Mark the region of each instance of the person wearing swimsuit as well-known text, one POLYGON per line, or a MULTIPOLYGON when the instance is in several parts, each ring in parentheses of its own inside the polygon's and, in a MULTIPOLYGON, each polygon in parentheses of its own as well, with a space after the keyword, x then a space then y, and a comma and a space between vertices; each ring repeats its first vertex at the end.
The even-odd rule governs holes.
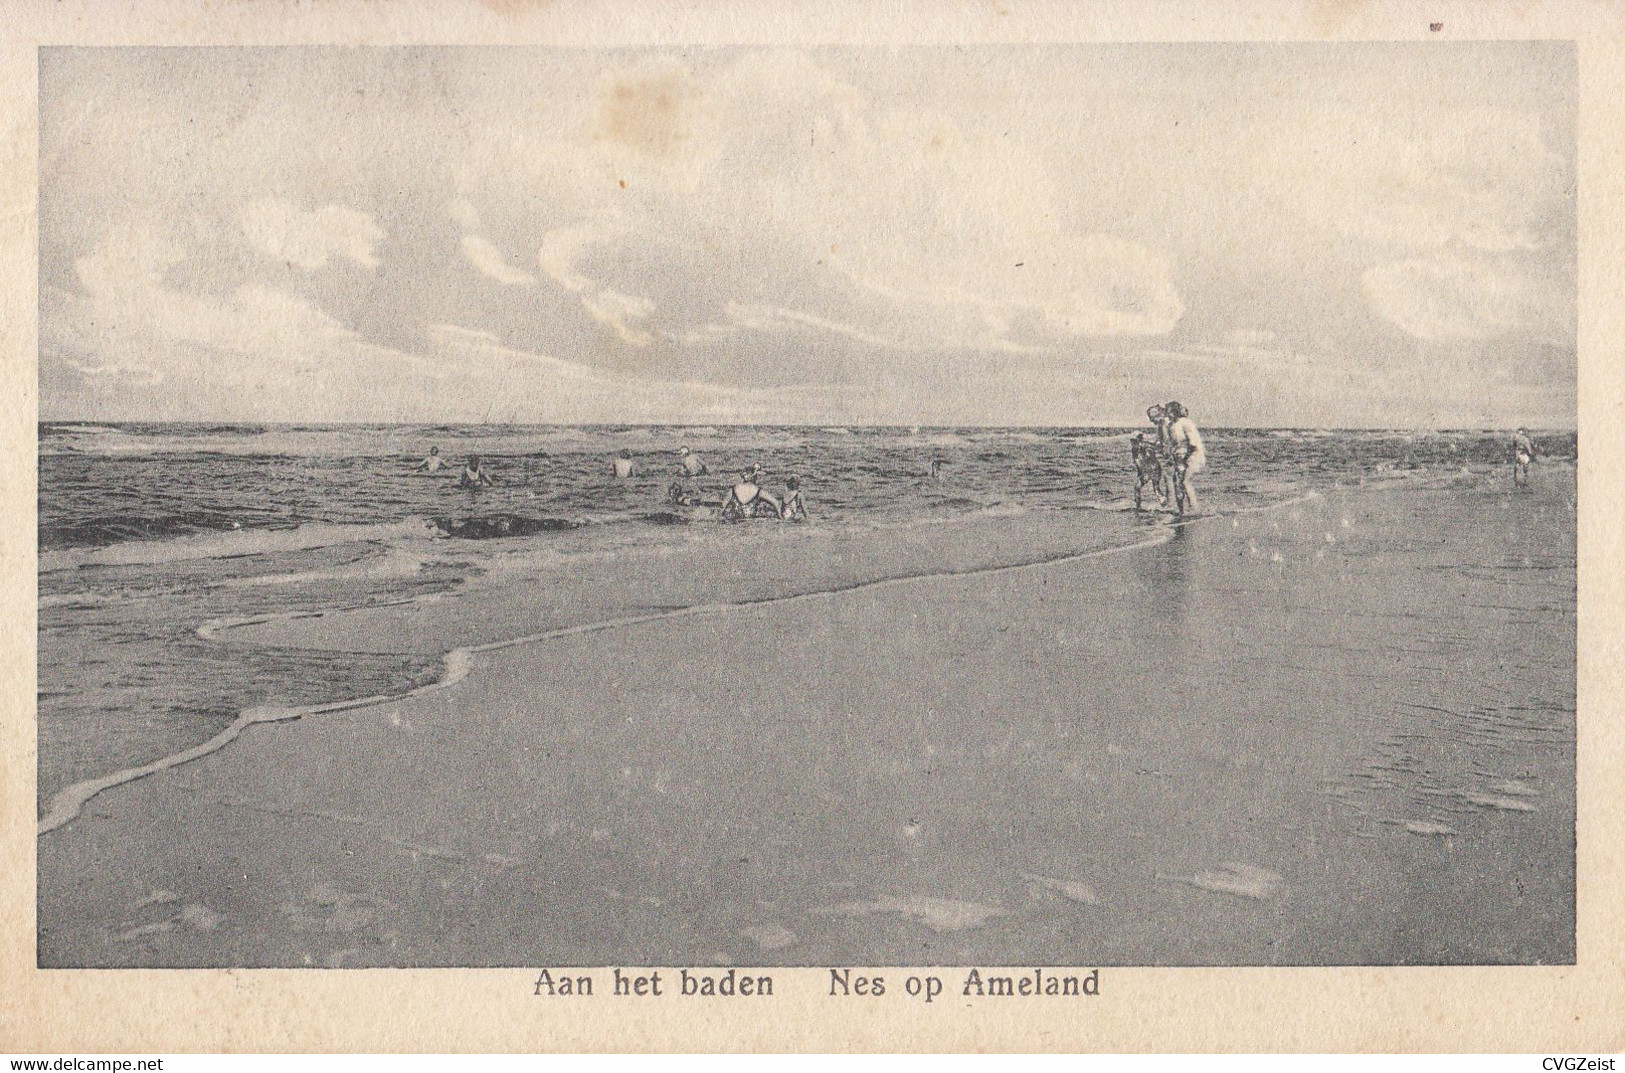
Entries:
POLYGON ((761 487, 760 482, 764 472, 759 464, 753 464, 751 469, 741 474, 740 479, 731 486, 721 509, 721 516, 728 519, 754 517, 761 504, 771 509, 777 517, 783 518, 783 506, 779 500, 761 487))
POLYGON ((1134 434, 1131 440, 1131 456, 1136 472, 1137 482, 1133 494, 1134 510, 1142 510, 1142 491, 1149 485, 1156 493, 1161 507, 1166 507, 1167 499, 1165 490, 1162 465, 1157 456, 1156 445, 1143 432, 1134 434))
POLYGON ((1188 512, 1195 513, 1199 508, 1195 493, 1190 484, 1190 478, 1205 468, 1205 450, 1200 433, 1185 407, 1177 402, 1171 402, 1165 407, 1166 415, 1173 419, 1168 431, 1174 465, 1175 512, 1181 516, 1188 512))
POLYGON ((809 519, 800 488, 799 476, 793 474, 786 480, 786 493, 780 514, 781 518, 788 520, 805 521, 809 519))
POLYGON ((488 487, 494 485, 494 480, 482 469, 480 456, 472 454, 458 482, 459 487, 469 488, 488 487))
POLYGON ((1536 456, 1534 445, 1526 429, 1519 427, 1513 439, 1512 449, 1514 468, 1513 472, 1515 487, 1528 488, 1530 465, 1536 456))
POLYGON ((682 477, 696 477, 709 475, 709 471, 704 461, 697 455, 692 453, 688 447, 684 445, 679 447, 679 467, 682 477))
POLYGON ((1162 471, 1162 478, 1158 489, 1160 498, 1165 506, 1172 490, 1171 479, 1175 463, 1171 433, 1172 417, 1168 412, 1167 404, 1150 406, 1146 415, 1156 427, 1156 458, 1162 471))

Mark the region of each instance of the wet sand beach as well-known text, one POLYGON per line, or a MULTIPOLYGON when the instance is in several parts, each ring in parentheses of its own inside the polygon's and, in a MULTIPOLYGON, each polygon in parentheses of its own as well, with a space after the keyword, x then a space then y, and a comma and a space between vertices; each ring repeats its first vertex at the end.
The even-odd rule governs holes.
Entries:
POLYGON ((1007 570, 952 573, 956 565, 1003 566, 1061 555, 1063 541, 1025 543, 1021 516, 893 534, 852 532, 798 573, 789 546, 761 539, 662 558, 658 578, 577 576, 546 590, 503 578, 460 597, 219 631, 219 643, 328 647, 357 652, 441 652, 614 618, 643 620, 472 653, 459 681, 401 699, 251 726, 217 752, 105 791, 39 840, 39 956, 41 965, 1166 964, 1557 963, 1573 961, 1575 521, 1573 468, 1550 465, 1529 494, 1514 494, 1504 475, 1330 492, 1279 507, 1073 542, 1074 557, 1007 570), (847 589, 843 562, 895 580, 847 589))

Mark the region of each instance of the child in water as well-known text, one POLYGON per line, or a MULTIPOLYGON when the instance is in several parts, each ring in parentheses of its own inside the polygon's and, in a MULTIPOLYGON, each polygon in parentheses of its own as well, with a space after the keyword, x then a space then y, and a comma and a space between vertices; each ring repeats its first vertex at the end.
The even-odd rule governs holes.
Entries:
POLYGON ((781 518, 788 520, 805 521, 809 520, 800 488, 800 483, 798 475, 791 475, 786 482, 786 491, 780 514, 781 518))
POLYGON ((1160 506, 1166 508, 1167 498, 1163 477, 1163 471, 1156 444, 1146 438, 1145 432, 1135 433, 1131 441, 1131 455, 1136 472, 1137 482, 1133 494, 1134 510, 1142 510, 1142 491, 1149 485, 1157 494, 1160 506))
POLYGON ((494 485, 494 480, 482 468, 480 456, 472 454, 458 482, 459 487, 474 488, 484 486, 488 487, 494 485))

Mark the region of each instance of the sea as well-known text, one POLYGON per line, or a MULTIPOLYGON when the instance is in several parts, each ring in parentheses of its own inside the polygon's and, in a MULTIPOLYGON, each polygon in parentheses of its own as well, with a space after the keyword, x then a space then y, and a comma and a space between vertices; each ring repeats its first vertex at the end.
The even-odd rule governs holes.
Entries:
MULTIPOLYGON (((38 798, 41 807, 66 786, 151 762, 207 741, 249 707, 302 705, 404 692, 441 676, 442 660, 421 655, 341 652, 242 645, 209 637, 207 624, 244 617, 385 603, 453 592, 513 556, 566 572, 581 557, 740 539, 740 531, 707 506, 678 506, 669 501, 681 445, 704 458, 712 474, 688 483, 701 502, 716 502, 736 474, 760 464, 771 492, 798 476, 813 530, 953 522, 970 516, 1091 511, 1129 517, 1134 476, 1127 428, 994 428, 426 425, 253 425, 45 422, 38 428, 38 798), (488 489, 461 489, 454 478, 475 454, 497 483, 488 489), (612 459, 629 451, 638 470, 631 480, 615 479, 612 459), (415 469, 433 446, 449 464, 435 476, 415 469)), ((1198 486, 1207 513, 1245 509, 1332 487, 1493 469, 1507 464, 1509 436, 1497 431, 1215 429, 1204 431, 1209 462, 1198 486)), ((1573 432, 1537 434, 1536 445, 1547 458, 1574 458, 1573 432)))

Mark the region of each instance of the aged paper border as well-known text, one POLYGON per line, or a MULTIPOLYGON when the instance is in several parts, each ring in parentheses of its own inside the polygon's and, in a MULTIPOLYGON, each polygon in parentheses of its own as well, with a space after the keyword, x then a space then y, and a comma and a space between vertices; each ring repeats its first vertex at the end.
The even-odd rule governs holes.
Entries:
POLYGON ((1625 474, 1619 455, 1597 430, 1620 418, 1625 385, 1622 237, 1625 213, 1625 10, 1596 2, 1365 2, 1357 0, 1126 0, 1116 3, 1026 3, 1019 0, 902 0, 881 5, 849 0, 582 3, 541 0, 362 0, 204 4, 181 0, 13 0, 0 33, 0 330, 8 390, 0 393, 6 511, 0 521, 0 561, 9 612, 0 623, 0 703, 0 1052, 79 1052, 944 1050, 1609 1052, 1625 1050, 1625 923, 1619 886, 1625 875, 1625 729, 1618 721, 1625 526, 1618 500, 1606 494, 1625 474), (920 1004, 900 992, 869 1002, 829 999, 823 970, 772 970, 781 993, 771 1000, 534 999, 532 970, 39 971, 35 967, 34 697, 37 312, 37 47, 41 45, 428 44, 1030 43, 1080 41, 1303 41, 1527 39, 1576 40, 1579 66, 1580 363, 1579 858, 1578 964, 1571 967, 1346 969, 1105 969, 1098 999, 920 1004))

